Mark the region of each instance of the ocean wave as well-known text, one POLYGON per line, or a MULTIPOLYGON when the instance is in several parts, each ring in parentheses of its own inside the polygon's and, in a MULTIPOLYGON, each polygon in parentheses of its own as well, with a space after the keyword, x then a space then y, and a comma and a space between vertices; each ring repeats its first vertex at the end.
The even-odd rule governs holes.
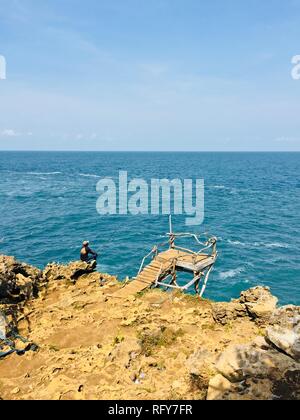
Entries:
POLYGON ((209 188, 216 189, 221 189, 219 190, 228 189, 230 188, 223 186, 225 185, 215 185, 213 186, 209 186, 209 188))
POLYGON ((228 191, 230 195, 231 194, 236 194, 240 191, 237 188, 227 187, 223 185, 212 185, 214 186, 209 186, 208 188, 217 190, 221 190, 228 191))
POLYGON ((25 192, 25 191, 21 193, 15 191, 11 191, 3 194, 5 198, 6 197, 15 199, 32 197, 35 193, 33 192, 25 192))
POLYGON ((287 249, 291 247, 287 244, 278 242, 269 243, 261 242, 245 243, 237 240, 233 240, 229 239, 227 241, 230 245, 246 247, 250 248, 257 247, 263 247, 272 249, 273 248, 280 248, 287 249))
POLYGON ((219 273, 219 277, 223 280, 230 278, 233 278, 245 271, 245 268, 243 267, 237 267, 239 268, 229 270, 224 272, 219 273))
POLYGON ((239 241, 235 241, 228 239, 230 240, 227 240, 228 243, 232 245, 239 246, 247 246, 247 244, 239 241))
POLYGON ((80 173, 79 175, 83 177, 99 178, 102 178, 98 175, 92 174, 88 174, 80 173))
POLYGON ((27 175, 39 175, 37 176, 42 175, 42 176, 49 175, 58 175, 63 173, 61 172, 55 171, 57 172, 26 172, 27 175))
POLYGON ((265 244, 265 247, 268 248, 281 248, 288 249, 289 247, 289 245, 287 244, 276 242, 274 243, 265 244))

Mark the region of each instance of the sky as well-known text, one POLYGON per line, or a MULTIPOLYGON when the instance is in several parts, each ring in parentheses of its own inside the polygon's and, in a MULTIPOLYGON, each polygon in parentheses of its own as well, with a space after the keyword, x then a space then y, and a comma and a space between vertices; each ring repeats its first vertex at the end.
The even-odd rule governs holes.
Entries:
POLYGON ((225 0, 0 0, 0 55, 6 60, 6 80, 0 80, 0 150, 69 150, 246 151, 300 151, 300 80, 292 78, 292 58, 300 53, 300 0, 225 0))

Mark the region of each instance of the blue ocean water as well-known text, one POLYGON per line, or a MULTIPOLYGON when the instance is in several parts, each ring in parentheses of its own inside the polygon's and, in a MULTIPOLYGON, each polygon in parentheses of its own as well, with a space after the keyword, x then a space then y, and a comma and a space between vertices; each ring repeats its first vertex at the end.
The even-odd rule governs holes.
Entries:
MULTIPOLYGON (((228 300, 239 295, 240 291, 255 285, 268 285, 283 305, 289 302, 300 305, 300 153, 165 153, 15 152, 0 152, 0 252, 41 267, 52 261, 65 263, 77 259, 82 240, 89 239, 93 248, 101 252, 100 270, 115 274, 122 278, 135 275, 143 257, 157 243, 162 242, 161 235, 168 231, 168 216, 100 216, 96 211, 96 201, 99 195, 96 190, 96 184, 99 178, 109 176, 117 178, 120 170, 127 170, 129 178, 140 177, 146 180, 153 178, 205 178, 205 220, 203 225, 192 228, 195 233, 207 232, 218 237, 219 258, 211 277, 205 297, 217 300, 228 300)), ((191 231, 185 225, 185 215, 173 217, 174 228, 178 231, 191 231)))

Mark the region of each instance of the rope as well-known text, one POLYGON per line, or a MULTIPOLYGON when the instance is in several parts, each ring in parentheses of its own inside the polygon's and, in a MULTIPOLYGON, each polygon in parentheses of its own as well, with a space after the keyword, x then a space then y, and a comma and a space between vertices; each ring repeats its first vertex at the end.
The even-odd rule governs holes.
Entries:
MULTIPOLYGON (((10 349, 6 351, 0 351, 0 359, 4 358, 8 356, 13 353, 15 353, 19 355, 22 355, 29 351, 34 351, 38 350, 38 346, 36 344, 32 343, 31 343, 26 339, 20 335, 14 330, 11 330, 9 334, 7 335, 11 338, 21 340, 24 344, 28 343, 28 344, 25 348, 21 350, 16 348, 14 342, 8 338, 0 339, 0 348, 4 347, 2 346, 6 346, 10 347, 10 349)), ((6 315, 2 312, 0 312, 0 314, 3 318, 5 321, 8 326, 9 324, 6 315)))
MULTIPOLYGON (((31 351, 35 351, 39 350, 37 345, 33 343, 29 343, 25 348, 21 350, 16 348, 14 344, 15 343, 8 339, 4 339, 6 340, 2 340, 2 342, 0 345, 1 348, 2 344, 6 345, 6 346, 10 347, 10 350, 3 352, 0 351, 0 359, 6 357, 11 354, 15 353, 18 355, 24 355, 26 352, 31 351)), ((23 343, 28 343, 28 340, 27 340, 20 336, 16 334, 15 337, 20 339, 23 343)))

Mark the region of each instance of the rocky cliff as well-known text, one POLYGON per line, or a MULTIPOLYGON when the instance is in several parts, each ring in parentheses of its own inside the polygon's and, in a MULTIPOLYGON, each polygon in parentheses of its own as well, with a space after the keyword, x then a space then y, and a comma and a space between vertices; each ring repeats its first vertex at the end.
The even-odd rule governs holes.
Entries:
POLYGON ((73 263, 67 266, 49 265, 42 271, 18 262, 13 258, 1 256, 0 261, 0 398, 7 399, 299 399, 300 392, 300 308, 293 306, 277 307, 277 300, 267 288, 257 287, 241 293, 240 298, 227 303, 217 303, 178 293, 169 293, 156 289, 123 300, 112 298, 113 292, 124 286, 115 277, 95 272, 86 263, 73 263))

